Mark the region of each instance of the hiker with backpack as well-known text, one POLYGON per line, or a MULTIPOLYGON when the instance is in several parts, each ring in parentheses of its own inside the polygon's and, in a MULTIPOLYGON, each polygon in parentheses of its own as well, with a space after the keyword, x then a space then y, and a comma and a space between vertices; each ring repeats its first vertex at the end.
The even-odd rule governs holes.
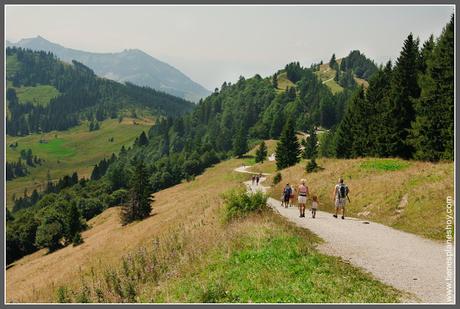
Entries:
POLYGON ((344 183, 343 178, 340 178, 338 184, 336 184, 333 193, 333 198, 335 201, 335 213, 333 217, 337 218, 338 216, 339 209, 342 209, 342 214, 341 218, 344 220, 346 200, 350 201, 349 196, 348 198, 349 190, 348 186, 344 183))
POLYGON ((300 215, 299 217, 305 217, 305 210, 308 193, 308 188, 305 183, 306 181, 305 179, 301 179, 301 183, 298 188, 298 200, 300 215))
POLYGON ((291 185, 290 188, 291 186, 291 194, 289 200, 289 205, 291 208, 294 204, 295 193, 294 190, 295 192, 294 187, 293 189, 291 185))
POLYGON ((290 198, 292 193, 292 189, 290 185, 288 184, 287 183, 283 191, 283 197, 282 205, 283 207, 283 203, 285 208, 288 208, 290 198))

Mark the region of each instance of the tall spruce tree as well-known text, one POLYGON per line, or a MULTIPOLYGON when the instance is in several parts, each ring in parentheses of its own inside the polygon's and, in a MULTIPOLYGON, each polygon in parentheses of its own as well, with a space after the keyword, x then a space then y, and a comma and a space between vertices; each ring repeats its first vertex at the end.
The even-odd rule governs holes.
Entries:
POLYGON ((256 151, 255 162, 257 163, 261 162, 262 164, 266 158, 268 153, 267 152, 267 147, 264 141, 263 140, 256 151))
POLYGON ((145 132, 143 130, 142 132, 137 140, 137 145, 140 146, 144 146, 148 144, 148 142, 149 142, 145 132))
POLYGON ((304 140, 302 141, 303 147, 304 145, 303 157, 307 159, 309 159, 316 158, 318 154, 318 141, 316 132, 316 128, 313 126, 311 126, 308 132, 309 136, 304 140))
POLYGON ((286 123, 281 134, 280 140, 277 144, 276 151, 276 160, 277 169, 280 170, 290 166, 294 165, 300 161, 300 156, 301 152, 300 145, 297 138, 294 127, 294 121, 290 118, 286 123))
MULTIPOLYGON (((446 26, 431 53, 425 51, 424 56, 426 70, 419 80, 422 91, 420 97, 415 103, 416 118, 413 123, 409 138, 411 144, 415 149, 414 157, 417 159, 435 161, 443 159, 453 160, 454 154, 454 55, 454 15, 446 26)), ((430 40, 424 45, 425 49, 431 48, 430 40)))
POLYGON ((370 79, 368 88, 367 89, 366 98, 369 105, 373 107, 374 111, 374 115, 368 115, 370 122, 370 133, 369 138, 372 142, 368 155, 380 157, 386 157, 390 155, 387 147, 389 136, 391 121, 389 97, 389 93, 391 88, 392 68, 392 64, 390 60, 383 68, 379 69, 375 75, 370 79))
POLYGON ((122 209, 120 214, 121 220, 122 225, 125 225, 136 220, 141 220, 149 216, 152 209, 151 203, 152 199, 150 187, 148 180, 149 175, 146 168, 145 164, 140 160, 139 160, 133 164, 135 166, 133 176, 131 180, 130 186, 129 197, 129 202, 122 206, 122 209))
POLYGON ((276 72, 273 76, 272 80, 272 84, 275 89, 279 88, 278 87, 278 77, 276 72))
POLYGON ((415 120, 415 116, 413 104, 414 99, 418 98, 420 94, 420 89, 417 82, 419 51, 417 42, 410 33, 405 41, 401 52, 398 58, 393 71, 390 104, 390 112, 391 116, 389 120, 391 121, 389 136, 388 147, 390 156, 398 156, 404 158, 411 158, 413 153, 413 147, 408 143, 407 138, 409 130, 411 126, 411 122, 415 120))
POLYGON ((248 144, 247 135, 245 130, 243 126, 240 126, 240 127, 237 131, 236 135, 233 141, 233 154, 238 157, 240 157, 248 151, 248 144))
POLYGON ((335 69, 338 70, 338 65, 336 59, 335 53, 334 53, 331 58, 329 62, 329 66, 331 69, 335 69))

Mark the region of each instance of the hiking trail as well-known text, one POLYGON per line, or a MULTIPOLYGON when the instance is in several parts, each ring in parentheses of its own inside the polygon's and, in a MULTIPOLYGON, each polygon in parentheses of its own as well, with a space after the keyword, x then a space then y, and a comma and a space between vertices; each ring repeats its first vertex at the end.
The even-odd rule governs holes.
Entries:
MULTIPOLYGON (((402 302, 413 303, 419 302, 426 303, 447 303, 453 299, 448 300, 446 285, 446 278, 447 274, 445 245, 443 243, 427 239, 374 222, 345 216, 345 220, 333 217, 331 213, 318 210, 315 219, 311 218, 310 208, 312 200, 307 200, 306 218, 299 218, 299 212, 296 206, 285 208, 281 206, 281 201, 269 197, 267 203, 282 216, 299 226, 310 230, 325 241, 316 247, 324 254, 338 256, 344 261, 359 267, 369 272, 377 279, 402 291, 407 292, 413 295, 405 298, 402 302)), ((253 185, 251 180, 244 182, 248 191, 253 192, 259 191, 266 192, 270 187, 261 185, 267 177, 261 177, 258 185, 253 185)), ((235 169, 236 172, 255 174, 247 170, 251 166, 242 166, 235 169)), ((263 176, 270 175, 264 172, 263 176)))

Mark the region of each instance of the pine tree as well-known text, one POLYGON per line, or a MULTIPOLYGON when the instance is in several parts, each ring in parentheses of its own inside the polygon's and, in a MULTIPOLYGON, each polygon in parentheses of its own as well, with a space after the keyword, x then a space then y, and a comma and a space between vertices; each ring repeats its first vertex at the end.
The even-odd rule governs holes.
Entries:
POLYGON ((303 157, 307 159, 311 159, 317 157, 318 153, 318 141, 316 131, 316 129, 313 125, 309 130, 308 132, 309 136, 304 140, 302 142, 304 147, 303 156, 303 157))
POLYGON ((411 33, 405 41, 401 53, 397 60, 393 73, 390 102, 390 126, 388 146, 390 156, 399 156, 403 158, 411 158, 413 153, 413 147, 407 141, 408 132, 411 126, 411 122, 415 119, 413 100, 418 98, 420 94, 420 89, 417 82, 419 52, 417 42, 413 38, 411 33))
POLYGON ((143 130, 139 137, 137 141, 137 145, 140 146, 144 146, 148 144, 149 142, 145 132, 143 130))
POLYGON ((272 84, 275 89, 279 88, 278 87, 278 81, 277 74, 276 72, 273 76, 272 80, 272 84))
POLYGON ((334 77, 334 81, 338 82, 340 79, 339 70, 336 70, 335 76, 334 77))
POLYGON ((243 127, 241 126, 238 130, 235 137, 233 141, 233 154, 238 157, 240 157, 248 151, 248 146, 247 135, 243 127))
POLYGON ((149 187, 148 179, 149 175, 145 166, 142 161, 138 161, 133 163, 135 167, 133 176, 131 180, 130 186, 130 190, 129 194, 130 198, 129 202, 122 207, 121 214, 121 220, 123 226, 133 221, 137 220, 141 220, 149 216, 151 212, 152 208, 151 204, 152 200, 151 191, 149 187))
POLYGON ((335 143, 335 154, 337 158, 349 158, 352 156, 352 152, 353 136, 352 131, 353 119, 351 111, 351 104, 348 104, 345 114, 342 119, 335 133, 334 139, 335 143))
POLYGON ((300 161, 300 156, 301 152, 300 145, 297 138, 294 127, 294 121, 290 118, 286 123, 281 134, 280 140, 277 144, 276 151, 276 161, 277 169, 280 170, 290 166, 294 165, 300 161))
POLYGON ((329 62, 329 67, 332 69, 337 69, 338 71, 337 65, 335 53, 334 53, 331 58, 329 62))
POLYGON ((266 158, 268 153, 267 152, 267 147, 264 141, 263 140, 259 146, 259 147, 256 151, 255 162, 257 163, 261 162, 262 164, 266 158))
POLYGON ((390 130, 391 120, 389 100, 389 93, 391 88, 392 68, 390 60, 383 69, 378 70, 376 74, 370 79, 368 88, 367 89, 366 97, 368 104, 374 108, 374 115, 369 115, 370 119, 370 134, 369 138, 372 142, 372 147, 370 147, 369 155, 379 157, 386 157, 390 155, 387 146, 389 137, 388 133, 390 130))
POLYGON ((420 97, 415 103, 416 118, 412 125, 409 138, 409 142, 414 146, 415 150, 414 157, 417 159, 435 161, 443 159, 453 160, 454 156, 454 75, 454 23, 452 14, 451 21, 447 24, 435 46, 431 47, 430 39, 424 46, 425 73, 420 78, 421 93, 420 97), (432 52, 426 51, 432 48, 432 52))
POLYGON ((71 203, 70 208, 67 214, 66 215, 66 223, 65 236, 67 243, 73 242, 74 238, 78 234, 82 231, 83 227, 81 220, 81 216, 75 203, 71 203))

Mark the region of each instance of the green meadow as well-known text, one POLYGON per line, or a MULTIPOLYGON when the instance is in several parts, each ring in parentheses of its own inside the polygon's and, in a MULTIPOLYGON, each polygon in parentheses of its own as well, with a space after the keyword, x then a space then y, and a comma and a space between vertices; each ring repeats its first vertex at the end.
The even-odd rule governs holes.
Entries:
POLYGON ((18 160, 22 149, 31 149, 33 154, 44 160, 43 164, 36 167, 29 167, 30 174, 7 182, 7 206, 11 208, 13 195, 19 196, 23 195, 26 189, 29 195, 34 189, 43 190, 47 179, 48 169, 53 180, 77 171, 80 176, 89 177, 94 165, 104 158, 108 157, 113 153, 117 153, 123 145, 130 146, 134 140, 143 130, 147 131, 153 123, 152 119, 136 120, 136 125, 131 118, 125 118, 120 124, 117 119, 112 119, 101 122, 101 130, 89 132, 88 123, 83 123, 79 126, 65 131, 57 131, 41 134, 33 134, 22 137, 7 136, 6 158, 9 162, 18 160), (18 142, 18 148, 9 146, 18 142), (108 141, 113 137, 113 142, 108 141))

